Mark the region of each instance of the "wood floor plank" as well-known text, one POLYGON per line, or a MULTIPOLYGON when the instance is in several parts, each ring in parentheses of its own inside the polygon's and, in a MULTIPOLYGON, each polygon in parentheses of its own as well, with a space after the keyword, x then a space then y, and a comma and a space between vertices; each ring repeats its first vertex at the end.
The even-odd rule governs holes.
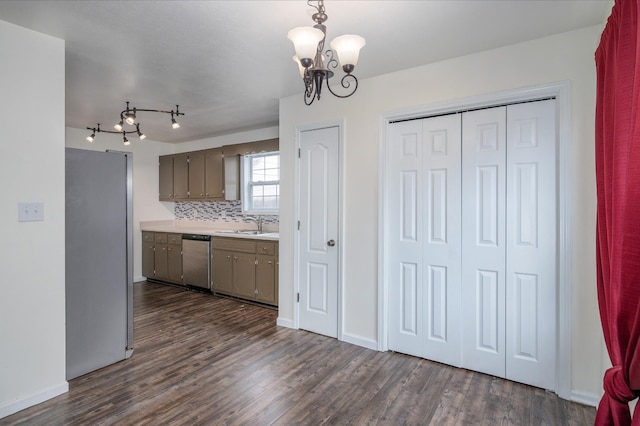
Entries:
POLYGON ((68 393, 0 420, 0 425, 291 425, 343 424, 364 425, 589 425, 594 423, 595 409, 559 399, 556 395, 528 386, 402 354, 377 352, 312 333, 275 326, 278 311, 170 286, 144 282, 134 285, 134 354, 131 358, 70 381, 68 393))

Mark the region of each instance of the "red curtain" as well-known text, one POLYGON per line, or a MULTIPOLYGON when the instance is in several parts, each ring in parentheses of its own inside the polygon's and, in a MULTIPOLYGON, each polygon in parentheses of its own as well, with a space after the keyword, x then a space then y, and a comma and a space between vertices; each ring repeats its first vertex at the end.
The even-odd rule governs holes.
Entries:
POLYGON ((640 395, 640 353, 637 349, 640 341, 640 119, 640 36, 638 28, 639 0, 616 0, 595 54, 597 78, 596 119, 597 240, 597 284, 600 315, 607 348, 613 366, 604 375, 604 393, 596 415, 596 425, 640 425, 640 402, 636 407, 632 421, 628 403, 640 395))

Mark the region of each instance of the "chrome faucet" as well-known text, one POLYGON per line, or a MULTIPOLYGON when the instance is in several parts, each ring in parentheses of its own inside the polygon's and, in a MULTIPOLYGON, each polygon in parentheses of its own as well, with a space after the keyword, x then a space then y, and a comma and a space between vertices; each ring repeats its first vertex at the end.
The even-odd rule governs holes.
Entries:
POLYGON ((263 220, 262 216, 253 217, 249 216, 245 216, 245 219, 247 219, 256 223, 257 227, 257 231, 258 233, 262 233, 263 231, 263 220))

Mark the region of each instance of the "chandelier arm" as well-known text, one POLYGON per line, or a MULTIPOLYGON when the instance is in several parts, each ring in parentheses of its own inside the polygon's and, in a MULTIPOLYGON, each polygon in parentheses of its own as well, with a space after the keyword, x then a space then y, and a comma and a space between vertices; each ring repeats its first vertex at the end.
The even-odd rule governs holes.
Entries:
MULTIPOLYGON (((324 20, 326 20, 327 19, 325 13, 326 10, 324 6, 324 1, 322 0, 307 0, 307 5, 316 9, 318 13, 319 16, 324 16, 324 20), (317 5, 311 4, 313 3, 317 3, 317 5)), ((315 13, 314 16, 316 16, 315 13)))
POLYGON ((351 83, 348 78, 352 79, 355 84, 352 91, 345 95, 340 95, 333 91, 329 83, 329 79, 327 79, 327 89, 335 96, 339 98, 346 98, 352 96, 356 91, 358 87, 358 81, 356 77, 352 74, 345 74, 340 81, 341 86, 346 89, 348 89, 351 87, 351 83))

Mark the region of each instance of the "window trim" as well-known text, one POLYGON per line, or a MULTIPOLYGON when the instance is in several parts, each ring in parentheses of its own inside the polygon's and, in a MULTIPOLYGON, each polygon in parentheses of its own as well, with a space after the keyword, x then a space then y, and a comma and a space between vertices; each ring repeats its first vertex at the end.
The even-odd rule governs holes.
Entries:
MULTIPOLYGON (((280 157, 279 151, 270 151, 243 155, 240 157, 241 177, 241 196, 242 212, 250 214, 271 215, 279 215, 280 203, 280 180, 259 182, 259 185, 278 184, 278 207, 275 209, 257 209, 249 208, 251 204, 250 199, 251 190, 249 189, 255 184, 251 179, 252 170, 251 163, 254 158, 259 157, 264 157, 276 155, 280 157)), ((280 175, 281 165, 279 165, 278 170, 279 170, 278 174, 280 175)))

